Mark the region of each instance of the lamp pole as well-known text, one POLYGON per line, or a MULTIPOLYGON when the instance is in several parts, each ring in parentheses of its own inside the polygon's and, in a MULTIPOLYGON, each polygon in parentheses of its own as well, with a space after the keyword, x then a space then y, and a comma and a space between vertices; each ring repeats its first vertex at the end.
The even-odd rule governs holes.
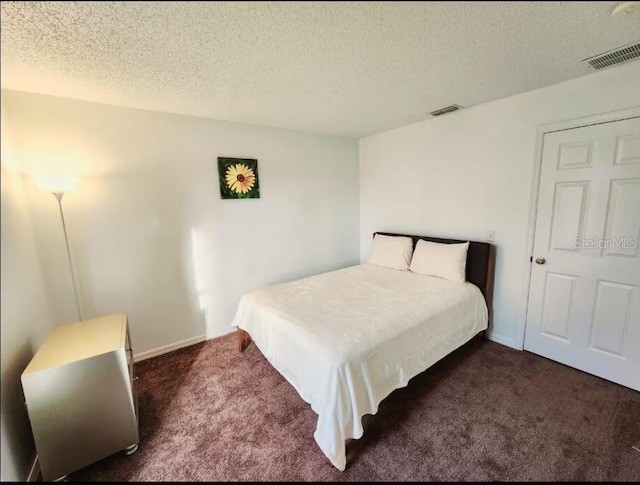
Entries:
POLYGON ((73 267, 66 226, 62 205, 62 199, 64 195, 64 192, 52 192, 56 199, 58 203, 62 224, 64 234, 69 266, 72 282, 75 301, 76 308, 79 320, 81 321, 82 319, 78 296, 76 283, 75 278, 75 273, 73 267))

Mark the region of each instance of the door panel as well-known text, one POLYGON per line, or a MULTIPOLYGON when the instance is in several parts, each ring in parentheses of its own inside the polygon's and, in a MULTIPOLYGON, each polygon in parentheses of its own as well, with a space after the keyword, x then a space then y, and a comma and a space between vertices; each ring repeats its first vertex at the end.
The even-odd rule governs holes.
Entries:
POLYGON ((618 136, 616 140, 616 151, 615 164, 640 163, 640 135, 634 134, 623 136, 618 136))
POLYGON ((590 349, 599 350, 615 356, 625 358, 626 354, 624 350, 625 336, 628 330, 631 304, 635 286, 600 280, 597 283, 590 340, 590 349))
POLYGON ((541 326, 542 333, 559 338, 566 342, 570 342, 571 310, 577 277, 572 275, 567 275, 548 272, 546 277, 541 326))
POLYGON ((533 259, 544 258, 544 264, 533 263, 524 349, 640 391, 640 252, 638 248, 640 237, 640 118, 625 120, 545 134, 544 138, 533 259))
POLYGON ((624 179, 620 180, 612 180, 607 215, 606 239, 612 242, 602 249, 605 255, 625 256, 634 258, 638 256, 638 244, 634 248, 632 244, 626 245, 622 244, 623 240, 632 238, 640 233, 640 218, 638 214, 640 210, 640 179, 624 179))
POLYGON ((576 251, 575 239, 584 237, 584 225, 586 217, 587 205, 589 198, 589 181, 584 182, 561 182, 556 184, 553 208, 551 240, 550 249, 558 249, 576 251))
POLYGON ((558 170, 581 168, 591 167, 591 163, 593 147, 593 142, 580 142, 576 143, 560 144, 560 153, 558 159, 558 170))

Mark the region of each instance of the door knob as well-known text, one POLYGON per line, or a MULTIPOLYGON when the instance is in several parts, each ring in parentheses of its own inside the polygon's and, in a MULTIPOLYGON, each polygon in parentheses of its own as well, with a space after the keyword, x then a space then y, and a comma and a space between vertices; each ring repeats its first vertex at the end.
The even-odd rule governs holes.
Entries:
POLYGON ((535 259, 535 262, 540 265, 545 264, 546 260, 544 257, 539 257, 535 259))

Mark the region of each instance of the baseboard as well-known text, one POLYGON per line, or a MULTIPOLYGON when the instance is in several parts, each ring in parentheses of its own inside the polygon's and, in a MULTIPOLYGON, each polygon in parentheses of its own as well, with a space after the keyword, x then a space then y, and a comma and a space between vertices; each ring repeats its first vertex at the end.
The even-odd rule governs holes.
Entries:
POLYGON ((133 355, 136 362, 151 358, 185 347, 196 344, 202 342, 206 340, 206 335, 202 335, 154 349, 137 354, 133 355))
POLYGON ((512 338, 508 338, 494 333, 489 333, 487 337, 490 340, 503 345, 513 348, 517 350, 523 350, 517 346, 512 338))
POLYGON ((26 481, 29 482, 37 482, 41 481, 40 478, 41 473, 38 456, 36 455, 35 457, 26 481))

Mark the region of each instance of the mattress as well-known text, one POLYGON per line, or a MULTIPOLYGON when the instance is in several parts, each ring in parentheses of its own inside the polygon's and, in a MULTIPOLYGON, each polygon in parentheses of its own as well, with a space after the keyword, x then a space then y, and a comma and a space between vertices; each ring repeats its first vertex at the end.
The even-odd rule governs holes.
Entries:
POLYGON ((487 328, 489 314, 480 288, 468 282, 460 283, 366 263, 266 288, 242 296, 232 325, 247 331, 258 348, 274 368, 281 373, 318 415, 314 437, 321 450, 336 468, 344 471, 346 464, 346 440, 363 436, 362 416, 377 413, 379 403, 395 389, 406 386, 409 380, 468 341, 479 332, 487 328))

